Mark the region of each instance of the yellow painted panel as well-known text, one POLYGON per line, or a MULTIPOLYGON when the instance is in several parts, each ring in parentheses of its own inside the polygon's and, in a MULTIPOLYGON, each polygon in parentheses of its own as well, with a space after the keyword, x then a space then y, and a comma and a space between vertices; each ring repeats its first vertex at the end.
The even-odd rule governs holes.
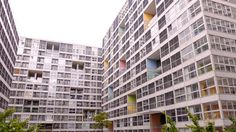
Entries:
POLYGON ((109 62, 108 61, 104 61, 104 68, 106 71, 109 67, 109 62))
POLYGON ((144 13, 143 17, 144 15, 144 21, 150 21, 154 16, 150 14, 144 13))
POLYGON ((136 105, 128 105, 128 109, 127 107, 128 111, 128 114, 131 114, 136 112, 136 105))
POLYGON ((143 14, 144 20, 144 29, 146 30, 148 27, 149 22, 151 21, 154 16, 151 14, 145 13, 143 14))

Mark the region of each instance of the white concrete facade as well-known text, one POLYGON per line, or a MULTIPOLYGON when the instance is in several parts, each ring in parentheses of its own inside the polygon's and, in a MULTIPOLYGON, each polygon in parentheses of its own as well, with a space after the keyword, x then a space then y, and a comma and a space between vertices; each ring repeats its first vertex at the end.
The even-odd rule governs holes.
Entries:
POLYGON ((92 129, 93 122, 92 118, 94 114, 101 111, 101 95, 102 73, 102 49, 100 48, 85 46, 81 45, 56 42, 22 37, 19 44, 16 63, 14 69, 14 78, 11 89, 9 108, 10 107, 16 108, 16 112, 13 117, 17 117, 23 120, 28 118, 30 124, 41 124, 43 130, 48 132, 79 131, 87 132, 96 130, 92 129))
POLYGON ((103 40, 104 60, 103 89, 102 104, 103 110, 109 113, 109 117, 113 122, 113 130, 116 132, 124 131, 133 132, 154 132, 159 131, 164 123, 165 118, 160 112, 165 112, 172 117, 181 131, 189 131, 184 124, 190 123, 187 114, 187 109, 201 118, 201 124, 203 125, 210 120, 214 120, 218 130, 221 131, 224 126, 229 125, 228 117, 232 116, 236 116, 236 25, 236 1, 232 0, 128 0, 114 21, 103 40))
POLYGON ((9 5, 8 0, 0 0, 0 112, 7 108, 9 101, 10 88, 13 77, 13 69, 16 57, 16 53, 17 47, 19 40, 18 34, 16 30, 15 24, 13 19, 11 10, 9 5))

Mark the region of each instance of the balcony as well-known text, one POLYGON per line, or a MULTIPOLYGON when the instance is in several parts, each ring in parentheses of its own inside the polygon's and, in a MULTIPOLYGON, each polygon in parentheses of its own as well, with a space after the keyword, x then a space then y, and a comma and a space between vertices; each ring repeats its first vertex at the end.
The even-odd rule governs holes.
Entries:
POLYGON ((128 112, 128 114, 132 114, 137 112, 137 109, 136 102, 137 104, 136 95, 137 94, 133 93, 129 95, 128 94, 127 103, 128 107, 127 105, 128 109, 127 110, 128 112))
POLYGON ((73 61, 72 64, 72 71, 76 71, 74 72, 79 71, 83 71, 84 69, 84 63, 82 62, 77 61, 73 61))
POLYGON ((150 80, 154 78, 162 73, 161 65, 160 50, 159 50, 155 52, 150 56, 149 55, 148 59, 146 59, 147 77, 147 79, 150 80))
POLYGON ((144 18, 144 28, 145 30, 152 25, 152 23, 158 18, 154 16, 156 16, 156 12, 155 1, 153 0, 151 4, 149 4, 149 5, 144 12, 143 16, 144 18))
POLYGON ((27 81, 30 82, 38 83, 42 83, 42 71, 38 71, 30 70, 28 72, 27 81))

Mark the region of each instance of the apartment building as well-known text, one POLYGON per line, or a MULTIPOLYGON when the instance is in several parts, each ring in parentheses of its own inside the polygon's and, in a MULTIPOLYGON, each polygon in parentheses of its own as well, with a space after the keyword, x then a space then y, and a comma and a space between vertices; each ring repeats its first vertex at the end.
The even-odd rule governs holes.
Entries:
POLYGON ((208 121, 214 121, 217 130, 222 131, 222 128, 230 123, 228 117, 236 117, 236 11, 236 0, 127 0, 125 4, 110 27, 103 40, 104 75, 102 94, 102 106, 103 110, 109 113, 109 119, 113 121, 113 132, 159 132, 165 122, 166 117, 161 113, 164 112, 170 116, 176 123, 181 132, 186 132, 191 131, 184 125, 190 123, 187 113, 187 109, 194 114, 198 115, 201 119, 200 124, 203 125, 208 121))
POLYGON ((14 79, 11 86, 10 101, 9 107, 12 107, 16 109, 16 113, 14 114, 14 118, 18 117, 20 120, 29 119, 29 124, 41 124, 42 128, 47 132, 72 131, 70 132, 81 131, 86 132, 93 131, 92 126, 93 123, 92 116, 96 113, 101 111, 101 96, 102 74, 103 71, 102 66, 102 49, 93 47, 50 41, 28 38, 20 38, 16 63, 14 69, 14 79))
POLYGON ((9 5, 8 0, 0 0, 0 112, 7 108, 9 101, 10 88, 13 77, 13 72, 14 64, 16 59, 16 55, 17 45, 19 40, 17 31, 16 30, 15 24, 13 19, 11 10, 9 5))

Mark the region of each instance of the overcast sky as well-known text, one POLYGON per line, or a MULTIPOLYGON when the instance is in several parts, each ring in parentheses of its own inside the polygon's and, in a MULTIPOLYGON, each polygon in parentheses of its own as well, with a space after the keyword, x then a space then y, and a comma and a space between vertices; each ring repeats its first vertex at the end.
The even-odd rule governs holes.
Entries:
POLYGON ((115 18, 125 2, 125 0, 9 0, 19 35, 22 36, 56 41, 81 44, 102 47, 102 40, 112 23, 115 18))

